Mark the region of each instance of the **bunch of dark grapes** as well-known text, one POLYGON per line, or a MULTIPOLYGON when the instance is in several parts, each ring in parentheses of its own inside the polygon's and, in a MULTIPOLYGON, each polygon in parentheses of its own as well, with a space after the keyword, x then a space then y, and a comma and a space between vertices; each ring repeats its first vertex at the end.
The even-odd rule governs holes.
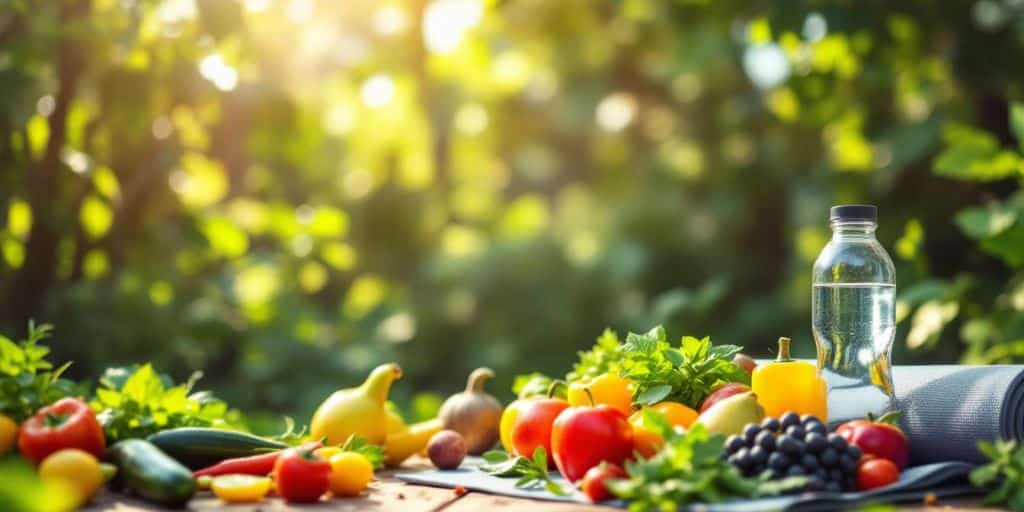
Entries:
POLYGON ((817 418, 808 414, 800 416, 792 412, 788 412, 777 418, 765 418, 760 425, 752 423, 746 425, 741 435, 730 436, 726 441, 726 458, 740 469, 745 476, 753 477, 769 471, 772 480, 792 476, 808 476, 808 482, 804 490, 838 492, 854 490, 857 466, 862 453, 859 447, 849 444, 838 434, 830 434, 826 426, 817 418))

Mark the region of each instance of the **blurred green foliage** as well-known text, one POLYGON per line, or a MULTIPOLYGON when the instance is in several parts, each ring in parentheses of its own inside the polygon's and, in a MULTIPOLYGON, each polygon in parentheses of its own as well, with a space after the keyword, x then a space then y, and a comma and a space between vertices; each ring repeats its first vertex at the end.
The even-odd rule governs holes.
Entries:
POLYGON ((881 206, 880 239, 897 260, 900 295, 896 362, 946 361, 1001 362, 1024 359, 1023 110, 1017 105, 1024 73, 1024 6, 1005 0, 881 3, 588 0, 0 0, 0 307, 12 335, 31 317, 55 323, 55 358, 75 360, 68 375, 96 379, 106 367, 148 361, 181 382, 196 369, 232 407, 305 418, 332 389, 353 385, 380 361, 399 361, 407 376, 395 389, 397 401, 421 412, 432 406, 426 391, 455 392, 477 365, 495 368, 505 398, 515 372, 562 373, 605 327, 642 333, 653 325, 738 345, 763 358, 778 335, 792 335, 798 355, 810 355, 810 266, 828 237, 827 207, 838 202, 871 202, 881 206))

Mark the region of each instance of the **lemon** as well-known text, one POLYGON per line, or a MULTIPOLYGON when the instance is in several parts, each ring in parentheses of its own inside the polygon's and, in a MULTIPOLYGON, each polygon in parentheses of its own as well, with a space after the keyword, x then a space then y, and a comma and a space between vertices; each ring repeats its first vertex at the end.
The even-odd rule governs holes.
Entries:
POLYGON ((271 486, 271 480, 267 477, 239 474, 231 474, 214 477, 211 483, 211 489, 220 499, 228 503, 244 503, 261 501, 268 493, 271 486))

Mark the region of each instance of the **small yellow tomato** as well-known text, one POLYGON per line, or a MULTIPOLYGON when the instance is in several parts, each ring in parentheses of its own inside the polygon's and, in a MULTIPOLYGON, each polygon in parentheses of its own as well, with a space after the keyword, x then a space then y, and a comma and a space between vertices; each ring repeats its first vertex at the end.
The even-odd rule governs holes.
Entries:
POLYGON ((268 493, 271 487, 271 478, 252 475, 236 474, 230 474, 214 477, 210 485, 211 489, 218 498, 228 503, 249 503, 261 501, 268 493))
POLYGON ((373 466, 365 456, 354 452, 342 452, 331 457, 330 489, 334 495, 343 497, 356 496, 365 489, 373 478, 373 466))
POLYGON ((634 386, 631 381, 614 373, 606 373, 588 380, 574 382, 570 384, 567 396, 567 400, 571 406, 583 406, 604 404, 619 410, 627 417, 631 415, 633 411, 632 402, 634 386))
POLYGON ((16 422, 11 418, 5 415, 0 414, 0 455, 4 455, 12 451, 16 443, 17 438, 18 426, 16 422))
POLYGON ((326 446, 314 450, 314 454, 326 460, 328 460, 335 455, 342 453, 341 447, 336 446, 326 446))
POLYGON ((79 449, 70 448, 57 451, 46 457, 39 466, 39 476, 45 482, 54 482, 65 486, 75 494, 75 508, 80 507, 92 499, 103 484, 103 477, 99 462, 92 454, 79 449))

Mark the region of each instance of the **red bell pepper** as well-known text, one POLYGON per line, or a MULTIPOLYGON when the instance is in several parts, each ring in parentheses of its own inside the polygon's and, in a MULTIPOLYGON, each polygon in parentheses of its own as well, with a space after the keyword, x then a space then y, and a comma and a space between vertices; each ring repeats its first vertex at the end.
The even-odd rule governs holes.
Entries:
MULTIPOLYGON (((241 474, 265 476, 273 472, 276 461, 283 451, 279 450, 272 452, 251 456, 228 459, 194 472, 193 476, 197 478, 201 476, 217 476, 229 474, 241 474)), ((312 451, 322 447, 321 442, 311 442, 302 445, 300 449, 312 451)))
POLYGON ((89 405, 80 399, 67 397, 60 400, 49 406, 44 407, 22 424, 19 430, 18 441, 19 451, 27 458, 37 464, 50 454, 62 449, 75 448, 88 452, 98 458, 102 456, 105 448, 105 437, 103 429, 89 405))
POLYGON ((289 502, 315 502, 328 491, 331 471, 331 465, 328 461, 317 455, 311 450, 301 447, 287 449, 281 453, 274 466, 276 493, 289 502))

